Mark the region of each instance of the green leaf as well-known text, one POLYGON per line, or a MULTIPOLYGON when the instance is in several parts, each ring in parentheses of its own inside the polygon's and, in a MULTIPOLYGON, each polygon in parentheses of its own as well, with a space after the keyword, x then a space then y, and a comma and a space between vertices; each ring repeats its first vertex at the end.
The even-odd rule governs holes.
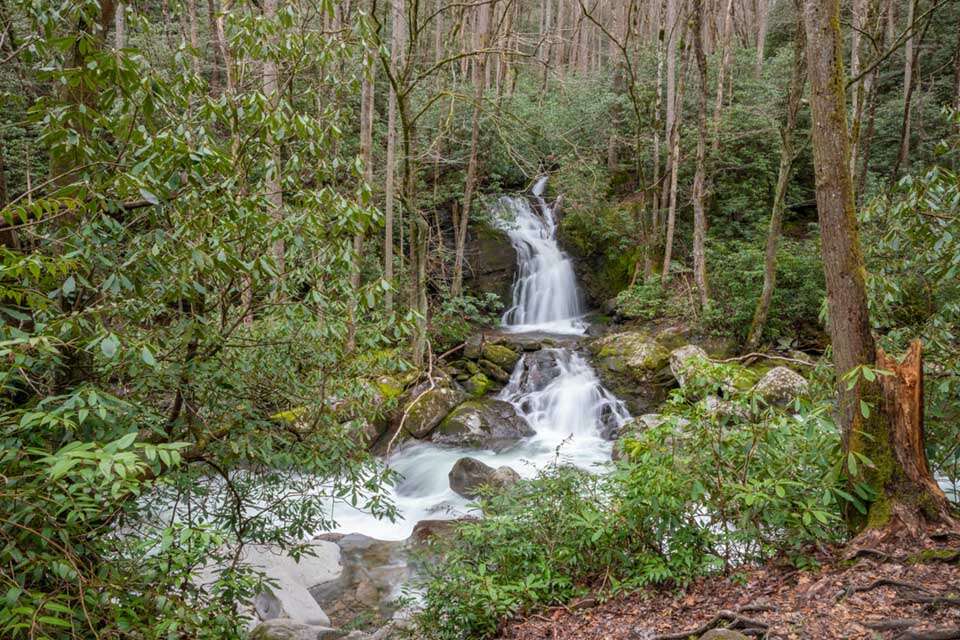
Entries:
POLYGON ((871 413, 869 404, 863 400, 860 400, 860 410, 862 415, 864 419, 869 419, 871 413))
POLYGON ((144 363, 152 367, 156 367, 157 363, 153 354, 149 348, 144 345, 141 349, 141 358, 144 363))
POLYGON ((102 352, 108 359, 113 359, 117 352, 120 344, 117 336, 111 333, 101 341, 100 346, 102 352))
POLYGON ((140 188, 140 194, 144 200, 154 205, 159 205, 159 200, 155 194, 144 188, 140 188))

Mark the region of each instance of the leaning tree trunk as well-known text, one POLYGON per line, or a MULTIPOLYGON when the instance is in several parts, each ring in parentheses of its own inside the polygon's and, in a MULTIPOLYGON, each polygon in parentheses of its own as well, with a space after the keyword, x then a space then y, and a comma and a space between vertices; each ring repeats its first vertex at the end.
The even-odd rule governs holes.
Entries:
POLYGON ((759 343, 766 324, 776 281, 776 261, 785 207, 785 199, 792 166, 795 159, 794 142, 795 130, 805 82, 805 37, 802 20, 798 14, 797 27, 794 42, 794 60, 787 100, 787 118, 781 133, 781 150, 778 175, 765 250, 764 277, 761 295, 757 302, 746 345, 746 351, 754 351, 759 343))
POLYGON ((923 520, 952 523, 949 503, 930 476, 925 460, 919 458, 922 442, 922 416, 918 406, 913 409, 912 427, 900 415, 899 403, 910 401, 917 405, 921 402, 907 380, 879 382, 875 374, 865 375, 863 371, 890 364, 884 355, 879 360, 870 325, 863 262, 854 207, 852 178, 849 169, 849 151, 841 44, 839 0, 806 0, 804 10, 813 122, 812 129, 817 206, 820 223, 822 252, 827 289, 829 323, 839 394, 839 415, 845 454, 861 454, 873 462, 862 466, 851 482, 865 482, 873 488, 877 498, 869 504, 866 519, 849 509, 848 524, 855 529, 905 526, 914 533, 923 520))

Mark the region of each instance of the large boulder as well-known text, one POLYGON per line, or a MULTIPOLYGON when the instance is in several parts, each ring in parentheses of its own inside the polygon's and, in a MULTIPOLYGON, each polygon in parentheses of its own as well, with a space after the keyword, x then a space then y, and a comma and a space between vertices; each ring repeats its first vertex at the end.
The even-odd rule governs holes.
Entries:
POLYGON ((778 366, 771 369, 765 374, 760 379, 753 387, 753 391, 765 399, 768 403, 781 405, 788 404, 798 397, 807 394, 810 385, 803 376, 784 366, 778 366))
POLYGON ((467 398, 467 394, 458 389, 437 386, 427 389, 420 394, 413 396, 404 408, 407 419, 403 420, 402 414, 398 419, 403 421, 404 430, 411 436, 419 439, 426 438, 448 415, 459 404, 467 398))
POLYGON ((626 403, 632 413, 642 413, 653 409, 665 399, 667 388, 673 381, 665 372, 669 361, 669 351, 658 341, 644 332, 636 331, 626 331, 604 336, 594 341, 591 345, 596 371, 603 384, 626 403))
POLYGON ((670 370, 680 386, 685 386, 703 364, 709 361, 707 353, 701 348, 695 345, 688 344, 672 351, 669 355, 669 362, 670 370))
POLYGON ((512 371, 512 370, 521 356, 517 352, 510 348, 501 344, 491 343, 487 343, 482 346, 481 353, 482 357, 506 371, 512 371))
POLYGON ((464 288, 470 293, 478 296, 488 293, 496 293, 504 304, 509 304, 512 297, 511 292, 517 269, 517 259, 516 252, 507 233, 485 222, 475 222, 469 225, 465 248, 464 288))
POLYGON ((467 498, 474 498, 480 495, 481 487, 488 487, 492 489, 501 489, 511 486, 520 480, 520 476, 510 467, 502 466, 496 469, 474 458, 465 457, 458 460, 451 469, 448 475, 451 489, 460 495, 467 498))
POLYGON ((332 628, 320 626, 303 624, 294 620, 283 618, 277 618, 258 624, 249 635, 250 640, 329 640, 343 636, 342 632, 332 628))
POLYGON ((448 414, 432 433, 431 439, 434 443, 451 446, 487 449, 497 451, 505 450, 521 439, 535 433, 525 419, 518 415, 513 405, 501 400, 489 398, 464 401, 448 414))

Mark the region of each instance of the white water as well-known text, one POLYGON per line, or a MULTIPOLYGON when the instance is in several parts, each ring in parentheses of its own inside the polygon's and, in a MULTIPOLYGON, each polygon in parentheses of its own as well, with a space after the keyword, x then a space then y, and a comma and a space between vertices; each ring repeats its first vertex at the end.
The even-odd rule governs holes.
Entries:
POLYGON ((587 325, 582 321, 583 312, 572 262, 561 250, 556 239, 556 223, 553 210, 542 197, 547 178, 542 176, 534 185, 532 192, 537 201, 539 211, 535 211, 526 198, 507 196, 501 198, 499 204, 508 218, 507 232, 518 255, 518 274, 512 290, 513 304, 503 315, 502 324, 510 331, 522 332, 535 330, 567 334, 583 334, 587 325))
MULTIPOLYGON (((355 532, 386 540, 405 540, 419 520, 457 517, 469 513, 468 501, 449 489, 448 473, 456 461, 463 456, 471 456, 493 467, 510 466, 523 477, 533 477, 539 469, 553 462, 569 463, 588 470, 609 462, 612 443, 601 436, 601 428, 617 429, 630 417, 624 405, 600 384, 596 374, 584 357, 571 349, 547 349, 523 355, 498 398, 511 403, 536 432, 505 451, 447 448, 424 442, 413 444, 392 455, 387 464, 403 476, 391 495, 403 518, 393 523, 375 518, 345 504, 335 504, 334 515, 340 532, 355 532)), ((503 318, 504 328, 513 331, 531 331, 565 334, 581 334, 586 330, 572 265, 556 243, 554 219, 542 196, 546 178, 540 178, 532 190, 546 216, 542 219, 523 198, 504 197, 500 204, 517 222, 508 231, 518 254, 518 278, 513 290, 513 305, 503 318)))

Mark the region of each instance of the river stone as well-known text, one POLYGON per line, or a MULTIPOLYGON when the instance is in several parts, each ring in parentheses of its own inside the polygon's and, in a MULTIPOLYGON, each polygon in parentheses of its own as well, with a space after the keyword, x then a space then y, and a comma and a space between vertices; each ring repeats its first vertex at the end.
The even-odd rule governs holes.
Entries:
POLYGON ((673 380, 665 371, 670 357, 668 350, 655 339, 641 331, 624 331, 599 338, 590 344, 595 370, 602 383, 627 405, 631 413, 638 414, 647 412, 662 403, 673 380))
POLYGON ((480 495, 480 488, 485 486, 495 489, 501 489, 511 486, 520 480, 520 476, 510 467, 504 466, 495 469, 474 458, 464 457, 457 461, 448 474, 451 490, 466 498, 474 498, 480 495))
POLYGON ((334 625, 343 627, 363 614, 375 613, 381 620, 388 620, 396 610, 394 604, 402 586, 411 576, 404 543, 400 541, 380 541, 361 534, 334 535, 324 536, 335 541, 340 550, 341 574, 335 579, 313 586, 310 590, 311 595, 329 615, 334 625))
POLYGON ((771 404, 788 404, 798 397, 807 394, 810 385, 805 378, 787 367, 777 366, 763 375, 753 388, 754 393, 758 394, 771 404))
POLYGON ((494 363, 486 359, 479 360, 479 365, 484 373, 498 382, 506 384, 510 378, 510 373, 494 363))
POLYGON ((519 381, 519 387, 526 393, 543 389, 553 380, 560 375, 561 370, 557 357, 557 352, 550 349, 545 349, 535 352, 524 355, 523 368, 519 381))
POLYGON ((461 447, 488 449, 499 451, 505 450, 521 439, 535 433, 525 419, 518 415, 515 408, 507 402, 491 398, 482 398, 464 402, 455 408, 432 433, 431 440, 438 444, 461 447))
POLYGON ((415 438, 425 438, 444 420, 451 411, 467 397, 465 393, 456 389, 440 387, 426 390, 419 399, 415 396, 405 408, 407 415, 404 428, 407 433, 415 438))
POLYGON ((684 386, 696 371, 699 364, 708 360, 707 353, 701 348, 695 345, 686 345, 672 351, 669 355, 669 365, 672 373, 680 386, 684 386))
POLYGON ((483 373, 478 371, 464 382, 464 387, 468 393, 475 397, 481 397, 485 395, 494 387, 494 383, 483 373))
POLYGON ((519 354, 510 348, 500 344, 487 343, 482 347, 481 356, 506 371, 511 371, 520 358, 519 354))
POLYGON ((249 640, 330 640, 341 637, 346 634, 335 629, 321 626, 303 624, 294 620, 283 618, 276 618, 257 625, 249 635, 249 640))
POLYGON ((244 548, 241 558, 243 562, 260 571, 276 582, 276 586, 254 598, 254 609, 260 620, 269 620, 278 618, 289 619, 302 624, 324 627, 330 626, 330 618, 308 592, 313 585, 335 579, 341 572, 339 547, 332 543, 318 540, 309 544, 313 555, 302 555, 299 562, 283 551, 267 545, 250 545, 244 548))

